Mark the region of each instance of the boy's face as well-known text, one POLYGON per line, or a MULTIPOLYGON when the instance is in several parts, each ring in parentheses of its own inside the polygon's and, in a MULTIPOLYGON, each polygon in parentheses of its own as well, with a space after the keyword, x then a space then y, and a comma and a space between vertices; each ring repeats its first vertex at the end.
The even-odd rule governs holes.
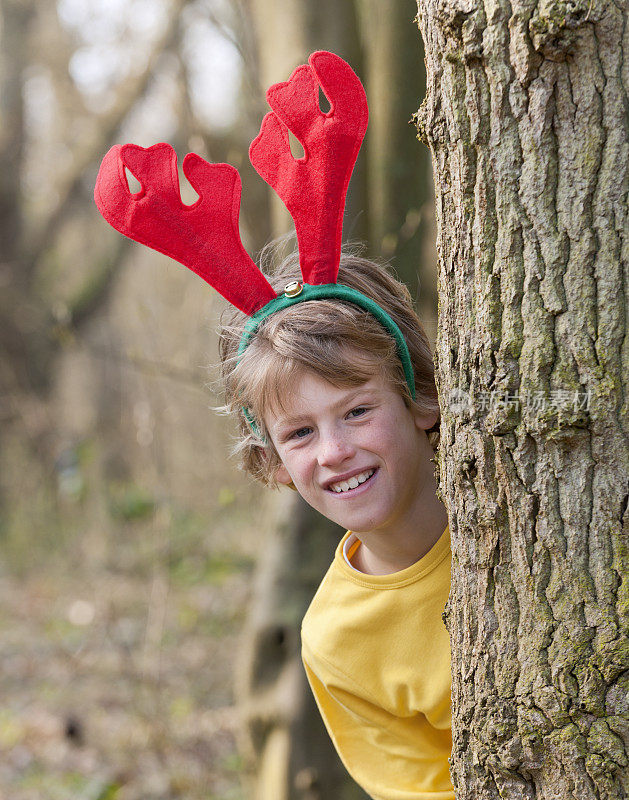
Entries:
POLYGON ((422 490, 433 481, 433 451, 424 432, 436 422, 436 415, 421 417, 410 411, 385 375, 377 375, 357 388, 338 388, 305 368, 284 400, 282 410, 269 411, 265 416, 265 422, 282 463, 276 474, 277 481, 286 485, 291 482, 306 501, 328 518, 355 532, 400 533, 420 520, 422 490))

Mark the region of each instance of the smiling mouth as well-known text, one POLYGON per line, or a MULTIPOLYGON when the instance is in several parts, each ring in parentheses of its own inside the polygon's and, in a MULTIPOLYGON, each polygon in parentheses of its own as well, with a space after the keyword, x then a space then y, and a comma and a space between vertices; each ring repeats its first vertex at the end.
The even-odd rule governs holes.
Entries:
POLYGON ((356 475, 347 480, 330 484, 327 490, 338 494, 351 492, 369 480, 375 473, 377 469, 373 468, 356 475))

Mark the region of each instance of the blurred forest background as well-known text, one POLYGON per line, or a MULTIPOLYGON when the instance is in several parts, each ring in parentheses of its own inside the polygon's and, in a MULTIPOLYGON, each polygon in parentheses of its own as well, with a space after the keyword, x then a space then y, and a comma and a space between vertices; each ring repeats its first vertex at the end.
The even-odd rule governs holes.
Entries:
MULTIPOLYGON (((252 256, 271 238, 291 228, 287 216, 248 162, 247 150, 267 109, 263 91, 283 79, 315 49, 331 49, 347 59, 364 81, 370 105, 370 128, 352 181, 344 237, 365 240, 368 252, 389 259, 414 292, 432 340, 437 316, 429 159, 410 121, 424 94, 423 60, 414 0, 100 0, 0 0, 0 592, 1 614, 0 799, 252 798, 253 772, 279 768, 304 731, 312 731, 311 709, 285 739, 268 737, 274 712, 267 710, 263 729, 244 723, 239 696, 254 693, 251 664, 260 609, 294 608, 293 627, 322 575, 339 531, 314 543, 320 554, 298 600, 272 599, 282 569, 293 570, 284 545, 310 525, 291 492, 268 492, 242 476, 229 456, 233 433, 229 421, 217 414, 216 328, 225 302, 182 266, 125 240, 103 223, 91 194, 100 160, 113 143, 131 141, 144 146, 168 140, 182 156, 192 150, 212 161, 227 161, 239 169, 243 178, 242 239, 252 256), (258 757, 265 741, 273 741, 267 766, 258 757)), ((316 797, 317 778, 301 764, 284 796, 316 797)), ((275 646, 286 649, 286 628, 275 628, 275 646)), ((183 200, 193 202, 195 194, 181 175, 183 200)))

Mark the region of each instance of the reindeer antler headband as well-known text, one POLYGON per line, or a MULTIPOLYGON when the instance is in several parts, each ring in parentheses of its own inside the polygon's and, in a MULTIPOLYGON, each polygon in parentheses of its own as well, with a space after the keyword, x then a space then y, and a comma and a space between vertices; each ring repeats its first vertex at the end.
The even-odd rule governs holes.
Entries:
POLYGON ((264 319, 274 312, 298 302, 331 298, 347 301, 370 312, 394 338, 411 396, 415 399, 414 375, 407 345, 398 325, 375 301, 352 288, 336 283, 340 259, 343 215, 348 184, 367 127, 368 109, 363 85, 348 64, 333 53, 318 50, 309 57, 309 64, 298 67, 286 82, 270 86, 266 96, 272 111, 264 117, 260 132, 249 149, 251 163, 264 180, 277 192, 291 214, 296 230, 303 283, 294 280, 279 297, 242 246, 238 224, 242 181, 236 169, 228 164, 211 164, 192 152, 183 160, 183 172, 200 197, 192 206, 183 205, 180 195, 176 153, 170 145, 161 143, 146 149, 132 144, 113 146, 102 161, 95 188, 95 201, 103 217, 119 232, 171 257, 194 271, 232 304, 249 316, 240 345, 240 356, 264 319), (288 130, 301 142, 306 154, 297 160, 291 153, 288 130), (125 166, 140 182, 141 190, 131 194, 125 174, 125 166), (319 108, 319 84, 331 106, 326 114, 319 108))

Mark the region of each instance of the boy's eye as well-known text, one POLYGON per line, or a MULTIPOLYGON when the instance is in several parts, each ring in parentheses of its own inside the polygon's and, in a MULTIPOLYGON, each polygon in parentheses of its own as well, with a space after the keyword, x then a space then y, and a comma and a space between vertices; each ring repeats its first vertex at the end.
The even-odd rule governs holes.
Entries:
POLYGON ((288 439, 298 439, 303 438, 311 432, 311 428, 307 427, 303 427, 296 430, 289 435, 288 439))
POLYGON ((354 418, 362 416, 368 410, 364 407, 358 407, 351 410, 348 415, 349 416, 354 418))

